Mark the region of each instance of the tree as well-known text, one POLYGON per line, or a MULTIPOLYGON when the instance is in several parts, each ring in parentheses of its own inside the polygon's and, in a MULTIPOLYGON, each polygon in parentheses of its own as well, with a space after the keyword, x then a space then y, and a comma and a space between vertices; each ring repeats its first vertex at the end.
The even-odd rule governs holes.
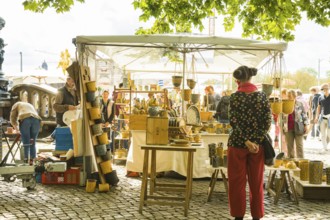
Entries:
POLYGON ((317 85, 317 79, 315 75, 306 72, 298 71, 293 74, 288 73, 283 76, 283 79, 286 79, 287 82, 293 82, 284 86, 285 88, 292 89, 299 89, 304 93, 308 93, 310 87, 317 85))
POLYGON ((308 73, 317 77, 318 76, 318 72, 313 68, 309 67, 304 67, 306 68, 302 68, 297 71, 302 72, 308 73))
POLYGON ((330 70, 328 70, 327 72, 326 70, 326 75, 327 79, 330 79, 330 70))
MULTIPOLYGON (((236 19, 242 24, 243 31, 242 36, 243 38, 255 36, 259 39, 267 40, 274 39, 289 41, 293 41, 295 27, 301 22, 302 14, 306 14, 308 19, 312 20, 316 23, 326 27, 330 25, 330 0, 316 0, 314 1, 306 0, 211 0, 132 0, 134 8, 141 10, 140 21, 145 22, 151 20, 155 20, 150 28, 139 28, 136 33, 141 34, 171 33, 176 32, 191 32, 194 27, 201 31, 204 29, 203 20, 209 17, 218 15, 223 16, 224 20, 223 25, 226 31, 230 31, 234 28, 236 19)), ((35 12, 43 12, 48 8, 53 8, 59 13, 70 11, 75 2, 85 3, 85 0, 25 0, 23 3, 25 9, 35 12)))
POLYGON ((55 9, 57 13, 61 13, 70 11, 71 8, 74 4, 76 2, 84 3, 86 1, 84 0, 25 0, 23 3, 24 8, 25 10, 29 10, 35 12, 42 13, 48 8, 53 8, 55 9))
POLYGON ((293 32, 295 28, 301 21, 303 13, 306 13, 309 20, 313 20, 316 23, 326 27, 330 25, 330 0, 318 0, 314 1, 306 0, 272 0, 270 1, 260 0, 169 0, 133 0, 134 8, 142 10, 140 20, 144 22, 154 20, 153 25, 147 29, 139 28, 136 34, 174 33, 172 32, 191 32, 194 27, 201 31, 205 28, 202 22, 204 19, 217 14, 224 17, 224 26, 226 31, 231 31, 235 25, 235 18, 242 24, 243 31, 242 37, 248 37, 255 36, 259 39, 267 40, 274 39, 289 41, 293 41, 294 37, 293 32))

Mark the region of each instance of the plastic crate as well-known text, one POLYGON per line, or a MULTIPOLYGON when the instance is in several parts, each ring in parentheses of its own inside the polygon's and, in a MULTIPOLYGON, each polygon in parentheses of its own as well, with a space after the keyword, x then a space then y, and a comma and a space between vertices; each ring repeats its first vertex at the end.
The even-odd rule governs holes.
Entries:
POLYGON ((42 184, 65 184, 78 185, 80 180, 80 169, 68 169, 67 171, 63 172, 46 172, 42 174, 42 184))
POLYGON ((68 151, 69 149, 73 149, 73 143, 72 134, 69 127, 58 127, 60 128, 56 128, 55 139, 55 151, 68 151))

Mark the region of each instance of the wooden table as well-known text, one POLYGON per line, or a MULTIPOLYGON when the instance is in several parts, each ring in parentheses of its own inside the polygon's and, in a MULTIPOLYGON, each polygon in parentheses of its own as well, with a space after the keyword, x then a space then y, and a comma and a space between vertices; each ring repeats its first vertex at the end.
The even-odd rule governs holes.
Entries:
POLYGON ((207 197, 207 202, 211 201, 211 196, 214 190, 215 184, 217 181, 217 179, 220 171, 221 174, 225 189, 227 197, 228 195, 228 180, 225 173, 227 173, 227 168, 225 167, 210 167, 208 168, 213 170, 210 183, 208 188, 207 197))
POLYGON ((140 197, 140 201, 139 212, 142 213, 143 207, 145 204, 152 205, 161 205, 180 206, 184 206, 184 216, 187 217, 189 207, 189 203, 191 198, 192 192, 192 183, 193 161, 194 152, 201 147, 197 146, 183 147, 164 145, 141 145, 141 149, 144 150, 144 154, 143 173, 141 189, 140 197), (171 151, 186 152, 188 153, 187 168, 187 174, 185 184, 159 183, 156 182, 156 151, 171 151), (152 195, 158 191, 184 192, 184 197, 172 196, 162 196, 152 195), (150 183, 149 196, 148 193, 148 183, 149 151, 151 151, 150 183))
POLYGON ((268 193, 272 196, 274 196, 274 204, 277 204, 279 200, 280 195, 283 188, 284 186, 285 188, 287 193, 292 196, 296 204, 299 204, 298 198, 294 183, 292 178, 290 174, 290 171, 300 171, 300 169, 299 168, 295 169, 289 169, 281 166, 280 168, 268 167, 266 165, 266 170, 269 170, 268 182, 267 183, 266 189, 268 193), (275 185, 275 179, 277 171, 280 171, 280 180, 276 187, 273 190, 272 186, 275 185))

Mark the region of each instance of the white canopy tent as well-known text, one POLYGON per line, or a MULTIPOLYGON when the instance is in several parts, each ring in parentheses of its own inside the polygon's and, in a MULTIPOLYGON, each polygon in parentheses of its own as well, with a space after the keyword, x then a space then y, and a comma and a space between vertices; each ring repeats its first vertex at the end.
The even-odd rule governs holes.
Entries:
MULTIPOLYGON (((115 36, 77 36, 75 40, 80 65, 89 66, 91 71, 92 78, 97 79, 96 74, 96 63, 97 59, 106 59, 114 62, 113 69, 121 69, 117 72, 122 74, 128 71, 134 74, 148 73, 153 74, 155 78, 159 78, 159 75, 154 73, 166 73, 179 75, 183 75, 183 82, 185 82, 185 77, 189 78, 189 67, 193 54, 195 58, 195 65, 194 69, 196 74, 228 74, 233 72, 233 70, 242 65, 259 68, 277 57, 281 59, 283 51, 287 49, 287 43, 283 42, 267 42, 254 40, 233 38, 227 38, 215 36, 189 35, 139 35, 135 36, 121 35, 115 36), (176 58, 174 61, 169 57, 176 58)), ((91 141, 88 134, 83 137, 88 139, 83 141, 85 144, 84 149, 90 149, 91 141)), ((89 156, 89 150, 84 154, 89 156)), ((182 89, 184 89, 184 83, 182 83, 182 89)), ((87 121, 84 126, 88 127, 87 121)), ((81 104, 84 106, 84 99, 81 104)), ((83 115, 87 114, 86 110, 83 115)))
POLYGON ((244 39, 217 37, 218 36, 184 35, 140 35, 138 36, 77 36, 76 41, 78 47, 78 51, 84 60, 88 54, 96 59, 98 54, 102 53, 106 56, 114 61, 119 67, 131 72, 152 72, 187 73, 185 70, 192 58, 187 54, 194 54, 196 61, 195 67, 196 73, 230 73, 240 65, 246 65, 252 67, 259 67, 267 57, 273 57, 278 55, 287 48, 287 43, 281 42, 268 42, 244 39), (171 62, 167 55, 177 51, 183 63, 171 62))

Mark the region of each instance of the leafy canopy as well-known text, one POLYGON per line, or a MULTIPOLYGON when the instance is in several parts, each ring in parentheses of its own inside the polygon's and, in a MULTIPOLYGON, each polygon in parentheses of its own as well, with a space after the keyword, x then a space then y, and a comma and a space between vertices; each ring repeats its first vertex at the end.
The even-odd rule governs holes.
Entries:
POLYGON ((330 26, 330 0, 133 0, 134 9, 140 9, 142 13, 139 20, 145 22, 151 20, 155 20, 150 28, 139 28, 136 34, 174 33, 172 32, 191 32, 194 27, 201 31, 204 29, 203 20, 211 16, 220 15, 224 17, 223 25, 226 31, 231 31, 235 25, 235 18, 242 24, 243 33, 241 37, 248 37, 255 36, 259 39, 267 40, 272 39, 290 41, 294 40, 293 32, 302 19, 302 13, 307 13, 307 18, 323 26, 330 26))
MULTIPOLYGON (((202 22, 209 17, 219 15, 224 18, 223 25, 226 31, 231 31, 235 25, 235 20, 240 22, 243 30, 242 37, 249 37, 254 36, 258 39, 268 40, 273 39, 291 41, 295 40, 293 32, 295 28, 301 21, 303 13, 306 13, 308 19, 316 23, 326 27, 330 25, 330 0, 132 0, 135 10, 141 10, 140 21, 146 22, 153 21, 152 27, 146 28, 139 27, 136 33, 141 34, 171 33, 178 32, 192 32, 194 27, 201 31, 205 28, 202 22)), ((43 13, 47 8, 54 8, 58 14, 69 11, 76 2, 84 3, 86 0, 24 0, 23 4, 25 9, 30 11, 43 13)))
POLYGON ((74 4, 76 2, 84 3, 86 1, 84 0, 25 0, 23 3, 23 5, 25 10, 29 10, 35 12, 42 13, 48 8, 54 8, 57 13, 61 13, 70 11, 71 8, 74 4))

